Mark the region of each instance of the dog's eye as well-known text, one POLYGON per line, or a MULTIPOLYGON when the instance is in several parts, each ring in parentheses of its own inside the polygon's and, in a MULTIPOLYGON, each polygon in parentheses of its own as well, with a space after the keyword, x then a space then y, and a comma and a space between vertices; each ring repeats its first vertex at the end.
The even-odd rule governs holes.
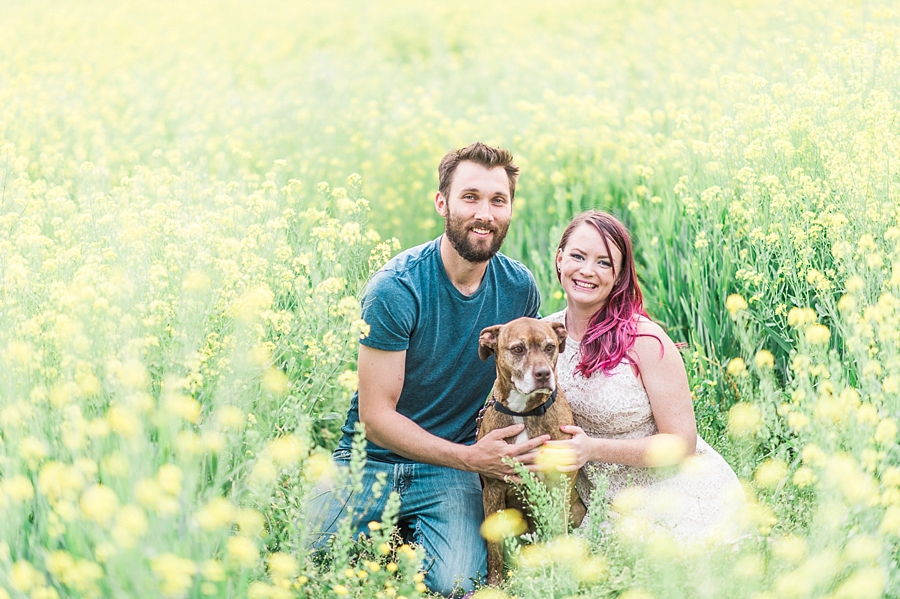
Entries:
POLYGON ((548 353, 552 353, 555 350, 556 346, 552 344, 548 344, 544 347, 544 351, 548 353))
POLYGON ((513 346, 511 349, 512 352, 516 354, 520 354, 524 353, 525 349, 523 346, 513 346))

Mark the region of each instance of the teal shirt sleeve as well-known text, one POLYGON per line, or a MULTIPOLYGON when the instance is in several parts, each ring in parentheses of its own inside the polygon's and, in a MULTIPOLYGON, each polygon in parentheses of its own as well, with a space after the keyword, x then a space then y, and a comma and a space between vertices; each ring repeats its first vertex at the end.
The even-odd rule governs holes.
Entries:
POLYGON ((361 340, 361 344, 377 349, 388 351, 404 351, 408 349, 410 340, 417 318, 419 303, 415 292, 410 285, 394 272, 382 270, 372 276, 368 284, 362 300, 362 317, 370 328, 369 335, 361 340))

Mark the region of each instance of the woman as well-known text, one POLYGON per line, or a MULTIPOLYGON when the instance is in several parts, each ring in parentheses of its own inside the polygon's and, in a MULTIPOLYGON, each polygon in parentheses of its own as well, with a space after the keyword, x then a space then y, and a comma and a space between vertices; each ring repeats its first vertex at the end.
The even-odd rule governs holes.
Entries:
POLYGON ((677 348, 661 327, 650 320, 643 309, 629 236, 623 224, 605 212, 589 211, 578 215, 563 233, 556 255, 557 274, 567 298, 567 308, 546 320, 564 322, 569 336, 557 365, 558 380, 574 412, 576 426, 562 426, 562 430, 573 435, 572 439, 547 443, 568 449, 575 461, 567 470, 581 468, 576 486, 586 505, 604 476, 608 481, 606 496, 620 512, 625 511, 632 517, 619 521, 639 526, 640 534, 662 529, 681 541, 735 540, 739 535, 740 513, 746 503, 739 483, 732 469, 697 433, 691 397, 685 369, 677 348))

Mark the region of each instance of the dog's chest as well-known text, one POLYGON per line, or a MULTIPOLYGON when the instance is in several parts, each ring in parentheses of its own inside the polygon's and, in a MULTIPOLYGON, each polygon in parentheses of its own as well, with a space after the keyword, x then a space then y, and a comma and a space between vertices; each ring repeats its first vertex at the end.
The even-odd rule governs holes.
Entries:
MULTIPOLYGON (((520 443, 525 441, 529 439, 528 431, 526 427, 518 434, 513 443, 520 443)), ((524 417, 514 416, 513 419, 514 424, 520 424, 524 422, 524 417)))
MULTIPOLYGON (((510 410, 517 412, 524 412, 528 401, 528 396, 520 393, 514 389, 510 394, 507 400, 507 404, 510 410)), ((519 443, 525 441, 529 438, 527 427, 516 436, 515 443, 519 443)), ((514 416, 512 417, 514 424, 520 424, 524 422, 524 418, 519 416, 514 416)))

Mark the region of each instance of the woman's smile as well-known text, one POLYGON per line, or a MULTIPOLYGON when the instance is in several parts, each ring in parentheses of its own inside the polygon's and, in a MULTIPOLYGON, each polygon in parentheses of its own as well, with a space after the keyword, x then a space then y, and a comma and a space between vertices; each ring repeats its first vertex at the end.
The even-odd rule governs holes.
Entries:
POLYGON ((621 266, 622 254, 618 247, 612 242, 605 243, 600 233, 593 227, 585 223, 574 229, 568 239, 567 245, 558 251, 556 263, 559 270, 561 284, 569 300, 575 307, 593 312, 599 309, 604 305, 614 286, 621 266))

